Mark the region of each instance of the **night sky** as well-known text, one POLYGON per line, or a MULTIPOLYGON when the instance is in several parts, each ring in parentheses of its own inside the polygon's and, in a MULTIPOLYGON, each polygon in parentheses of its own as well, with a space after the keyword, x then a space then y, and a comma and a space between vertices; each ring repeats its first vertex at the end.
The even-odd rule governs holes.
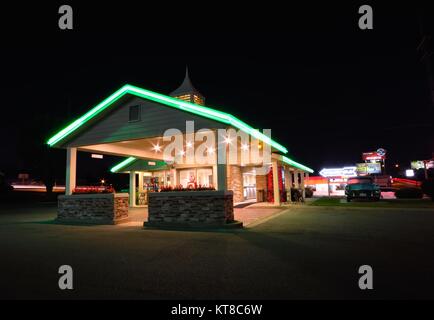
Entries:
MULTIPOLYGON (((301 7, 279 7, 262 3, 254 7, 236 8, 229 4, 204 4, 156 7, 125 2, 110 5, 106 3, 94 7, 69 1, 74 10, 74 31, 60 31, 57 25, 59 4, 1 6, 1 143, 0 171, 13 178, 20 171, 29 171, 36 176, 43 174, 44 163, 48 161, 57 178, 63 178, 65 151, 45 151, 43 144, 49 136, 126 83, 167 94, 178 87, 184 78, 185 66, 189 66, 191 81, 207 99, 207 105, 231 113, 257 128, 271 128, 274 139, 287 147, 291 157, 319 171, 322 167, 348 165, 361 161, 361 153, 382 147, 388 150, 389 164, 398 163, 409 166, 410 160, 430 158, 434 148, 434 114, 429 94, 426 71, 416 49, 421 39, 421 30, 428 35, 433 35, 434 12, 425 7, 407 3, 405 7, 395 3, 387 5, 368 1, 374 11, 374 30, 358 29, 358 7, 367 2, 311 4, 301 7)), ((116 159, 106 159, 100 170, 106 170, 116 159)))

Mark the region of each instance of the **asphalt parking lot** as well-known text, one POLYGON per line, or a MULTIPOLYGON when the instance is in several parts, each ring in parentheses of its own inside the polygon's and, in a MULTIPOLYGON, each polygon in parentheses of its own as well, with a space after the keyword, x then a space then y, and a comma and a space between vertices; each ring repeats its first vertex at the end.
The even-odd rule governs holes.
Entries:
POLYGON ((75 226, 52 224, 56 209, 52 206, 37 205, 17 207, 0 207, 0 298, 52 298, 67 299, 72 298, 181 299, 283 299, 434 298, 434 211, 429 209, 340 208, 304 206, 293 207, 264 222, 243 230, 217 231, 213 232, 145 230, 137 226, 75 226), (67 264, 74 269, 74 289, 62 291, 58 287, 58 267, 67 264), (358 267, 366 264, 373 267, 374 290, 360 290, 358 286, 358 267))

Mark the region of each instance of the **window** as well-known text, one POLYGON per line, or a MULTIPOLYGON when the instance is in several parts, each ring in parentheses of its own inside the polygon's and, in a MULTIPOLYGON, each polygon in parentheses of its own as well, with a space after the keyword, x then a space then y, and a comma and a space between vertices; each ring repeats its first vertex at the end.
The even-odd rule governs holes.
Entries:
POLYGON ((202 97, 195 95, 193 97, 194 103, 200 105, 204 105, 204 99, 202 97))
POLYGON ((211 169, 197 169, 197 181, 198 185, 209 187, 212 186, 213 180, 213 170, 211 169))
POLYGON ((181 170, 179 171, 180 183, 184 188, 193 187, 195 186, 196 182, 196 170, 194 169, 188 169, 184 170, 181 170))
POLYGON ((193 168, 191 169, 184 169, 179 171, 179 183, 185 188, 193 188, 199 185, 209 187, 213 185, 213 172, 212 168, 193 168))
POLYGON ((129 122, 133 122, 141 120, 140 119, 140 105, 129 106, 129 122))

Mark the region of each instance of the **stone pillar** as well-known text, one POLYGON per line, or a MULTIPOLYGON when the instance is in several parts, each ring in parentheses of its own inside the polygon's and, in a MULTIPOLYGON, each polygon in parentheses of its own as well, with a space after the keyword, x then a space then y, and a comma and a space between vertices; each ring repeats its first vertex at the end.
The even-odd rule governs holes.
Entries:
POLYGON ((236 165, 229 165, 228 167, 227 178, 228 178, 227 183, 227 189, 233 191, 233 199, 235 203, 244 201, 244 200, 243 177, 241 167, 236 165))
POLYGON ((259 200, 264 201, 266 201, 266 194, 267 184, 266 175, 258 175, 257 173, 256 178, 256 188, 257 200, 259 203, 259 200), (262 190, 263 199, 259 199, 259 194, 261 191, 259 190, 262 190))
POLYGON ((135 171, 131 171, 130 173, 129 190, 129 195, 130 205, 131 207, 135 207, 136 205, 136 173, 135 171))
POLYGON ((278 163, 277 161, 273 161, 272 163, 273 181, 273 185, 274 203, 276 205, 280 205, 280 192, 279 188, 278 169, 278 163))
POLYGON ((66 171, 66 175, 65 194, 67 195, 71 195, 76 186, 76 167, 77 153, 77 149, 75 148, 67 148, 67 152, 66 171))

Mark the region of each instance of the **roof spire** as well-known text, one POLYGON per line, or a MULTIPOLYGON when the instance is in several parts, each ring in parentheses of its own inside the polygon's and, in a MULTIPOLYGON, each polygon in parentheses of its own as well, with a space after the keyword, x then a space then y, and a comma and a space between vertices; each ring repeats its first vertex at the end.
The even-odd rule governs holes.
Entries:
POLYGON ((186 65, 185 77, 180 87, 179 87, 174 91, 170 93, 170 95, 176 98, 186 101, 202 105, 204 105, 204 101, 205 99, 202 95, 198 90, 194 88, 189 77, 189 72, 188 65, 186 65))
POLYGON ((189 79, 188 65, 186 65, 186 71, 185 78, 188 79, 189 79))

